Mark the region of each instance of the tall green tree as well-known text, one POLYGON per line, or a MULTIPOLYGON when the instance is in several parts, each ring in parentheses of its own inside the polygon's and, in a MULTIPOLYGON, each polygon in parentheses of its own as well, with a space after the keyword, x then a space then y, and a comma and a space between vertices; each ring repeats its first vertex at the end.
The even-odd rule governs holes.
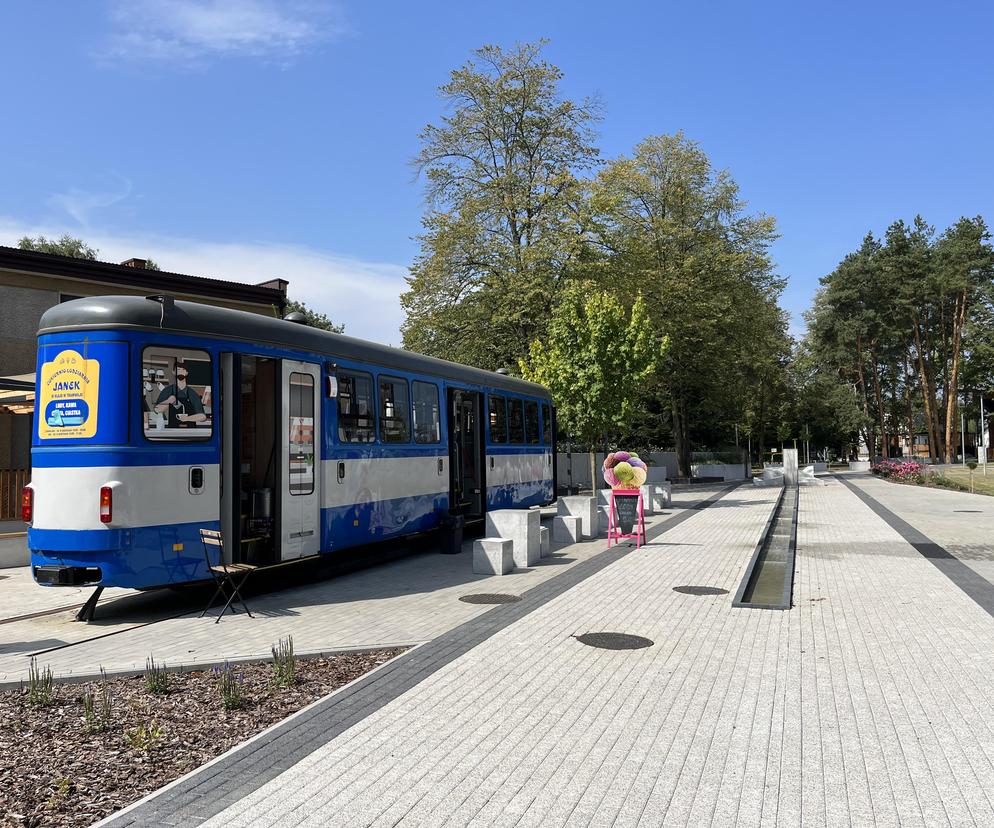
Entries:
POLYGON ((414 163, 425 179, 428 208, 419 240, 421 248, 400 301, 408 315, 402 329, 405 348, 492 369, 516 364, 527 352, 553 307, 557 284, 583 266, 584 183, 579 176, 599 162, 592 129, 599 116, 595 102, 566 100, 559 91, 562 72, 541 57, 543 43, 519 45, 510 50, 491 45, 476 51, 474 59, 455 71, 440 91, 450 113, 420 133, 421 149, 414 163))
POLYGON ((880 450, 886 457, 893 439, 904 432, 912 442, 917 432, 927 434, 929 456, 940 462, 954 459, 958 444, 959 410, 964 373, 969 387, 985 374, 981 364, 989 350, 987 345, 994 262, 987 229, 982 217, 962 218, 937 237, 934 228, 918 215, 910 224, 900 220, 889 225, 882 243, 868 235, 858 250, 846 256, 834 271, 825 277, 808 320, 811 353, 821 366, 835 372, 840 382, 852 385, 862 406, 863 438, 871 453, 877 453, 876 435, 880 435, 880 450))
POLYGON ((770 368, 763 357, 772 354, 775 363, 788 354, 785 318, 776 301, 784 283, 774 275, 768 247, 776 236, 773 218, 747 214, 736 184, 727 172, 715 170, 700 147, 681 133, 647 138, 638 145, 633 156, 614 160, 599 174, 593 188, 594 235, 607 256, 601 268, 604 280, 622 290, 642 290, 653 325, 671 342, 660 367, 658 391, 667 410, 681 474, 690 476, 692 432, 696 424, 707 422, 729 435, 750 405, 745 396, 770 368))
POLYGON ((629 311, 611 292, 600 290, 590 282, 574 282, 564 288, 543 337, 532 342, 528 358, 518 361, 523 377, 546 386, 551 392, 557 407, 557 420, 570 435, 588 444, 590 448, 591 478, 596 489, 595 443, 607 435, 617 436, 629 426, 640 387, 653 374, 668 345, 653 329, 642 296, 637 296, 629 311))

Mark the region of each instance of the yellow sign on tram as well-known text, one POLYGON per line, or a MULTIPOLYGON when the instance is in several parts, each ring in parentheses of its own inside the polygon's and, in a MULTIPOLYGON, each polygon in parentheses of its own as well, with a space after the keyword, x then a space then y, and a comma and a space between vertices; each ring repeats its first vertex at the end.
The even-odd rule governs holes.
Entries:
POLYGON ((39 439, 87 438, 96 435, 99 386, 99 362, 95 359, 86 359, 77 351, 68 349, 62 351, 51 361, 43 363, 38 394, 38 419, 39 439))

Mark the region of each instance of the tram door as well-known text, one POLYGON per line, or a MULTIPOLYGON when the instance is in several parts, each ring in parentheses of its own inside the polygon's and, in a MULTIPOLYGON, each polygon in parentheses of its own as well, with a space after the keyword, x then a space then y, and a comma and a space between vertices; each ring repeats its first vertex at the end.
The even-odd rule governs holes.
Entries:
POLYGON ((450 507, 471 518, 483 518, 485 511, 485 497, 486 491, 481 413, 482 407, 482 394, 450 388, 448 392, 448 415, 450 466, 450 507))
POLYGON ((280 531, 281 537, 281 560, 288 560, 318 553, 320 542, 321 437, 320 422, 320 368, 316 364, 287 360, 282 360, 282 425, 283 465, 281 479, 280 531))

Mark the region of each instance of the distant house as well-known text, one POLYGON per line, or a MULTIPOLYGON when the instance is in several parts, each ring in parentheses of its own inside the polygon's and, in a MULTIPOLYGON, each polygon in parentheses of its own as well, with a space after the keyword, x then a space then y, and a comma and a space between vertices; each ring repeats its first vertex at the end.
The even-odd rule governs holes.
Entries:
POLYGON ((31 415, 34 409, 36 337, 40 318, 47 309, 68 300, 90 296, 114 294, 145 295, 165 293, 180 299, 242 310, 281 318, 285 312, 287 280, 275 279, 256 285, 146 269, 144 259, 130 259, 120 264, 78 259, 0 246, 0 521, 15 518, 19 490, 30 473, 31 415))

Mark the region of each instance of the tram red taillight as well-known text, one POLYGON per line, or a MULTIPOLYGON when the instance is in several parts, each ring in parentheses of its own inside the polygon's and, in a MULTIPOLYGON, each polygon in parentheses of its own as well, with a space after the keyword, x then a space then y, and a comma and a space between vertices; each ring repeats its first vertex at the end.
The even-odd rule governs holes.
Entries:
POLYGON ((31 523, 33 516, 33 490, 29 485, 22 488, 21 497, 21 518, 24 523, 31 523))
POLYGON ((105 486, 100 488, 100 520, 103 524, 112 522, 113 508, 112 487, 105 486))

